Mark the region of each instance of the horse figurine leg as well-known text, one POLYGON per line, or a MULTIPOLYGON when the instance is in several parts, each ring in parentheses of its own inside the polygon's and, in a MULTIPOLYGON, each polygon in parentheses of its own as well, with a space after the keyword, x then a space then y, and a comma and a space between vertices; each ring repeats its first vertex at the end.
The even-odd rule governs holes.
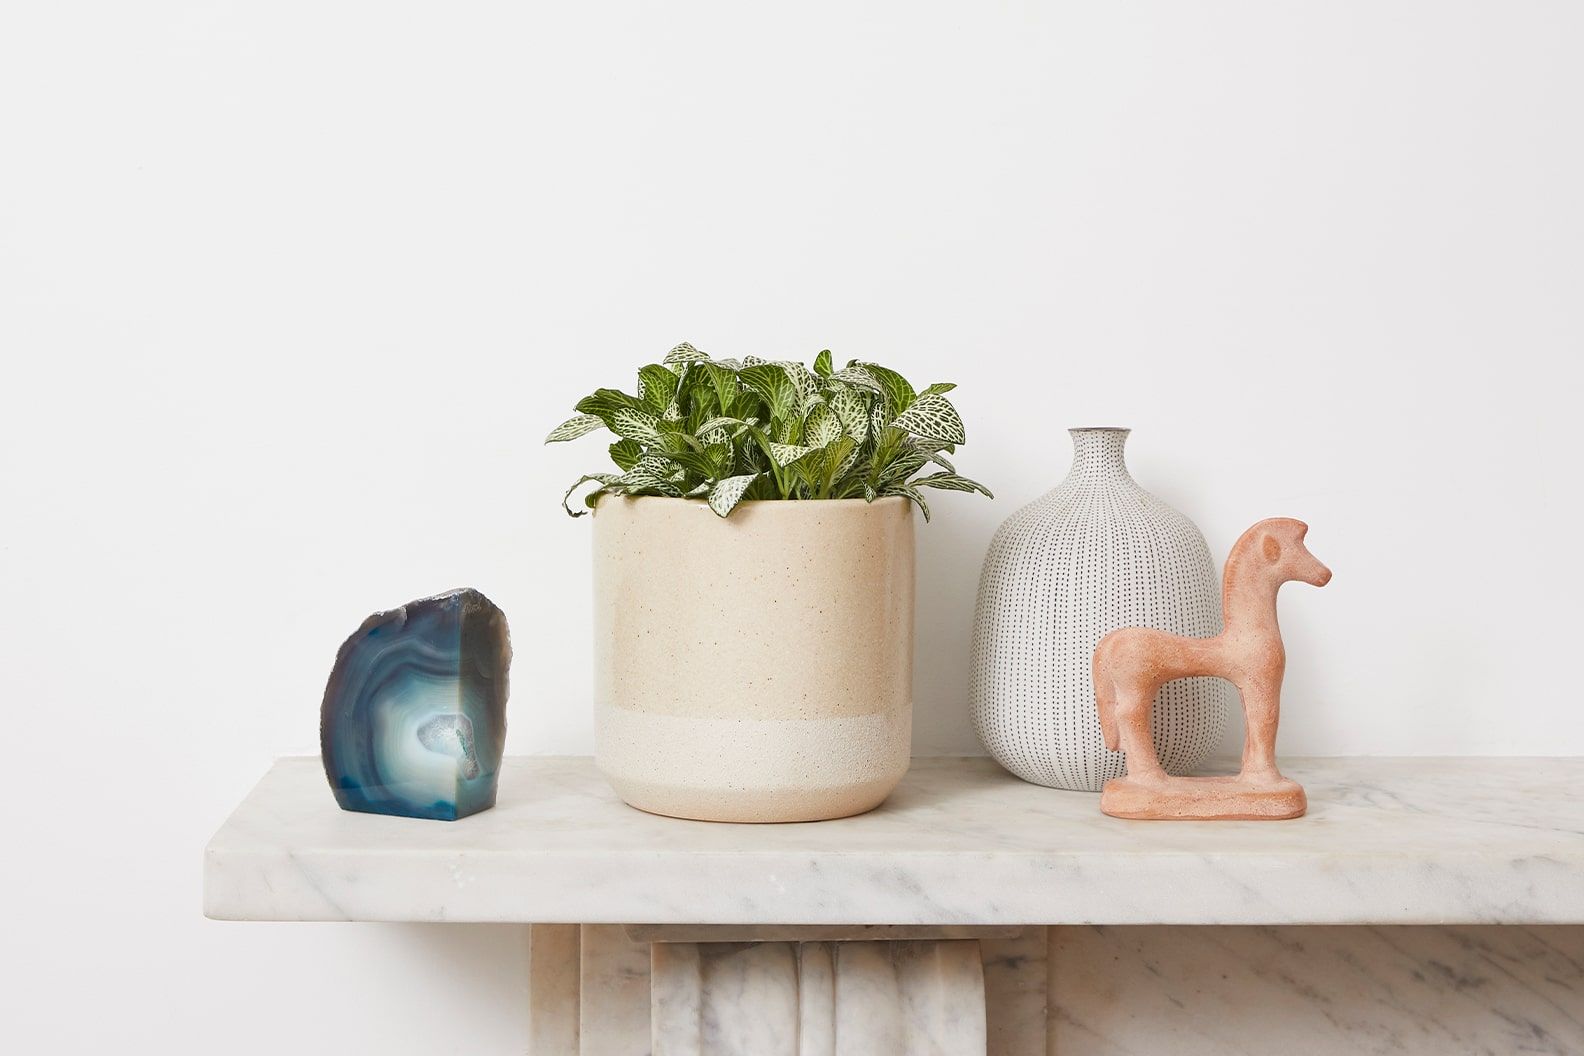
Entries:
POLYGON ((1273 784, 1284 780, 1277 768, 1275 757, 1275 743, 1279 717, 1279 684, 1273 685, 1256 681, 1238 685, 1245 716, 1245 735, 1240 778, 1254 784, 1273 784))
POLYGON ((1116 693, 1115 714, 1121 749, 1125 754, 1128 775, 1134 779, 1143 782, 1165 781, 1168 776, 1156 755, 1151 732, 1151 719, 1154 691, 1135 687, 1118 687, 1116 693))

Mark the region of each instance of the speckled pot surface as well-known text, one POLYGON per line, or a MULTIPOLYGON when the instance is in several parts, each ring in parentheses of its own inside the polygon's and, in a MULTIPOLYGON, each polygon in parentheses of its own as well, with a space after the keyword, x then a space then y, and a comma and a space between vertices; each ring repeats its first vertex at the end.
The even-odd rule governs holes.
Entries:
POLYGON ((702 820, 764 822, 810 821, 859 814, 883 802, 907 770, 910 749, 915 550, 913 512, 906 499, 744 502, 725 520, 699 501, 606 496, 594 512, 596 764, 626 802, 649 812, 702 820))

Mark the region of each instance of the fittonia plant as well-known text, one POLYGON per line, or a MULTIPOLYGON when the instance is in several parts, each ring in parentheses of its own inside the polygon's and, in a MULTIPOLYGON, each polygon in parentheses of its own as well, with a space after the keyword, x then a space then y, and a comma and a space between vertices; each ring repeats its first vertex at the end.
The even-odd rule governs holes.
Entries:
POLYGON ((636 396, 603 387, 576 404, 577 415, 551 431, 546 442, 568 441, 605 427, 618 436, 608 450, 620 473, 590 473, 573 484, 562 504, 573 517, 588 511, 571 508, 570 497, 584 483, 597 483, 582 499, 591 509, 603 493, 705 499, 715 513, 725 518, 743 499, 812 500, 904 496, 917 504, 928 521, 930 511, 920 489, 932 488, 992 495, 985 487, 958 474, 947 457, 966 439, 962 421, 945 394, 956 386, 942 382, 917 391, 900 374, 876 364, 854 360, 834 371, 830 351, 820 351, 811 369, 797 362, 714 360, 685 342, 672 350, 661 363, 640 368, 636 396))

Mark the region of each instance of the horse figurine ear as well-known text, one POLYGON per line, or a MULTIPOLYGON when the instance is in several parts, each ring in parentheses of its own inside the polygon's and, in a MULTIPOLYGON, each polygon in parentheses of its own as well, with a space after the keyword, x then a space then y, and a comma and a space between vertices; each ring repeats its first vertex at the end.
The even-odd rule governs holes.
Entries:
POLYGON ((1229 556, 1224 575, 1225 631, 1212 639, 1185 638, 1148 628, 1122 628, 1102 637, 1094 654, 1092 672, 1099 716, 1107 747, 1126 752, 1127 776, 1106 782, 1101 799, 1101 811, 1115 817, 1141 819, 1286 819, 1301 816, 1308 806, 1303 788, 1278 772, 1275 751, 1283 654, 1276 617, 1275 592, 1289 579, 1324 587, 1332 573, 1304 547, 1305 524, 1281 517, 1257 523, 1242 535, 1229 556), (1240 774, 1222 777, 1170 776, 1160 764, 1153 745, 1150 714, 1156 691, 1168 680, 1197 676, 1220 676, 1234 681, 1241 694, 1247 731, 1240 774), (1279 575, 1266 569, 1285 559, 1279 575))

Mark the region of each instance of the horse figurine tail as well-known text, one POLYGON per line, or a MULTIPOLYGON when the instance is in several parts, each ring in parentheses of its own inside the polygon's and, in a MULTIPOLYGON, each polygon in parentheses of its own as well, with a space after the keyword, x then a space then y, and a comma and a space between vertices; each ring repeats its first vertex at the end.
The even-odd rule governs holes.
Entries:
POLYGON ((1108 749, 1114 751, 1119 749, 1119 731, 1116 719, 1116 688, 1114 682, 1103 672, 1102 655, 1097 647, 1092 664, 1092 679, 1101 727, 1105 743, 1108 749))

